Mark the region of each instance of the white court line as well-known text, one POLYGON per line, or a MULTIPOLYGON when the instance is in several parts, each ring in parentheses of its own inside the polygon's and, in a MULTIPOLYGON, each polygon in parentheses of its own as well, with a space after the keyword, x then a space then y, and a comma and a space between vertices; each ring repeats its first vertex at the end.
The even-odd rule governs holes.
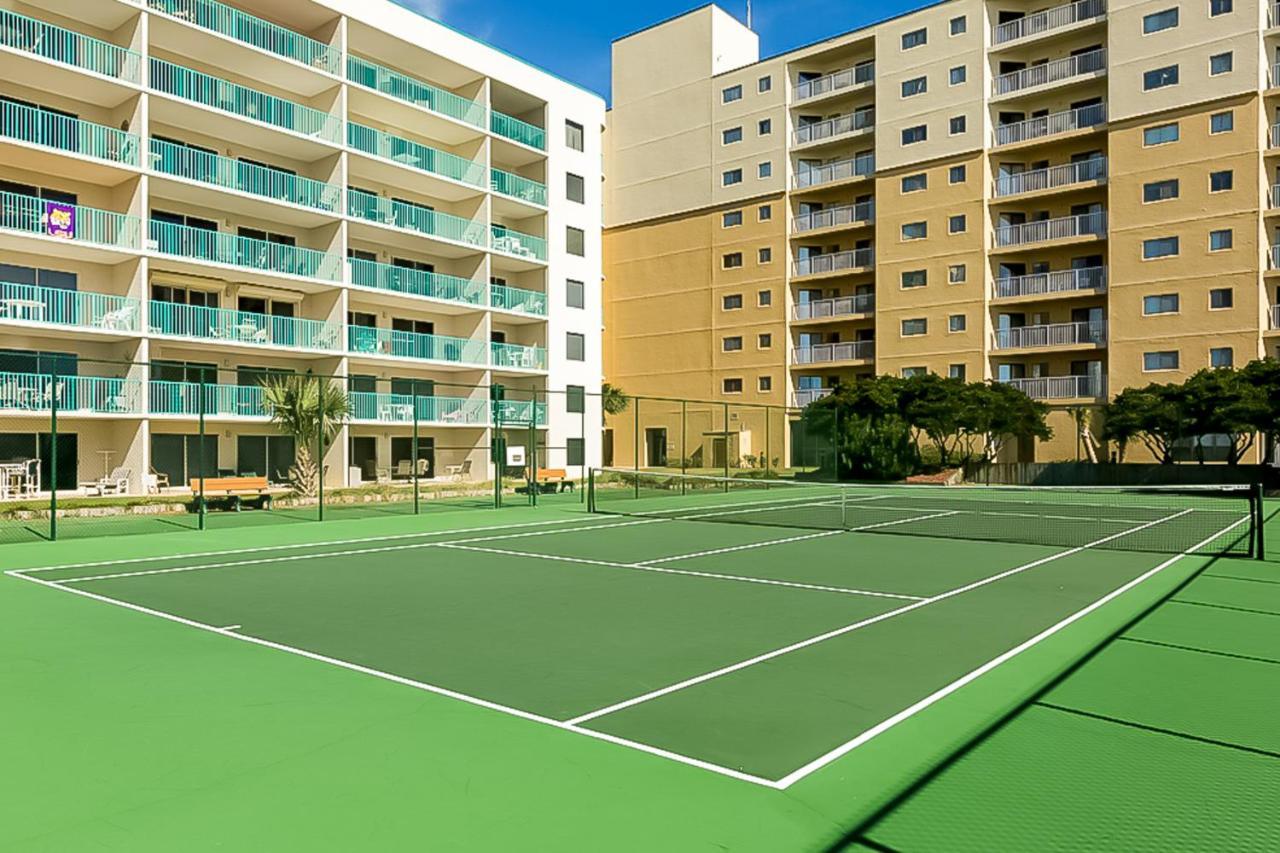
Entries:
POLYGON ((1040 566, 1106 543, 1115 539, 1185 515, 1192 510, 1183 512, 1096 540, 1087 544, 1057 553, 913 603, 738 662, 573 718, 568 722, 578 725, 715 679, 852 632, 979 588, 1040 566))
POLYGON ((238 630, 243 626, 238 624, 223 627, 217 630, 224 632, 233 632, 238 630))
MULTIPOLYGON (((834 495, 819 495, 813 494, 769 501, 757 500, 726 504, 707 505, 708 512, 676 517, 670 520, 686 520, 723 514, 733 514, 759 511, 761 512, 780 507, 827 506, 840 506, 834 495), (723 511, 742 507, 755 507, 760 509, 738 510, 732 513, 723 511)), ((673 513, 685 513, 698 510, 698 506, 670 509, 644 510, 626 514, 664 518, 673 513)), ((846 503, 859 503, 886 499, 890 496, 870 496, 848 499, 846 503)), ((606 508, 603 512, 610 512, 606 508)))

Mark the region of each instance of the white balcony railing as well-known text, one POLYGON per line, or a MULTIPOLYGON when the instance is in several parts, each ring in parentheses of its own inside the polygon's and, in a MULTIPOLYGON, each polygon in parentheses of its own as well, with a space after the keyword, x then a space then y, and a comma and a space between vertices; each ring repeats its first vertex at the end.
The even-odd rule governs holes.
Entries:
POLYGON ((841 343, 823 344, 806 347, 798 347, 793 350, 793 362, 797 364, 812 364, 864 360, 874 358, 874 341, 858 341, 841 343))
POLYGON ((1269 85, 1272 89, 1280 85, 1280 61, 1272 65, 1270 69, 1269 85))
POLYGON ((1106 343, 1106 322, 1074 322, 1068 323, 1028 326, 995 330, 995 349, 999 350, 1054 347, 1061 346, 1098 346, 1106 343))
POLYGON ((857 177, 871 176, 875 170, 874 154, 869 151, 851 158, 811 167, 802 167, 798 169, 795 178, 795 188, 801 189, 821 186, 857 177))
POLYGON ((798 102, 840 90, 869 83, 874 80, 874 62, 865 62, 850 68, 840 70, 816 79, 801 82, 797 84, 795 98, 798 102))
POLYGON ((1276 123, 1270 127, 1269 138, 1269 147, 1274 148, 1280 147, 1280 123, 1276 123))
POLYGON ((829 388, 816 388, 814 389, 799 389, 795 391, 793 396, 795 408, 803 408, 816 401, 831 395, 835 389, 829 388))
POLYGON ((838 137, 858 131, 870 129, 874 126, 874 109, 866 109, 799 127, 792 133, 795 146, 838 137))
POLYGON ((1027 15, 1019 19, 995 26, 993 32, 993 43, 998 45, 1038 35, 1105 15, 1106 9, 1104 0, 1080 0, 1080 1, 1047 9, 1027 15))
POLYGON ((1026 296, 1058 294, 1068 294, 1076 292, 1100 292, 1105 290, 1107 282, 1107 266, 1065 270, 1010 277, 997 278, 995 284, 995 297, 1000 298, 1012 298, 1026 296))
POLYGON ((1272 306, 1270 311, 1271 321, 1271 330, 1280 330, 1280 305, 1272 306))
POLYGON ((1105 236, 1107 225, 1107 217, 1104 211, 1098 212, 996 227, 996 246, 1007 247, 1038 243, 1055 240, 1089 236, 1105 236))
POLYGON ((817 255, 797 260, 794 275, 799 276, 814 275, 849 270, 872 267, 874 263, 873 250, 869 248, 858 249, 817 255))
POLYGON ((1014 174, 1003 175, 997 178, 995 185, 995 194, 998 198, 1071 186, 1078 184, 1104 180, 1107 176, 1107 158, 1100 156, 1085 160, 1014 174))
POLYGON ((1069 56, 998 76, 995 80, 994 94, 998 96, 1013 93, 1104 71, 1106 67, 1106 49, 1100 48, 1090 52, 1069 56))
POLYGON ((1280 245, 1273 245, 1270 250, 1270 257, 1271 263, 1269 269, 1273 271, 1280 270, 1280 245))
POLYGON ((1096 104, 1033 118, 996 127, 996 147, 1003 146, 1099 126, 1106 122, 1106 104, 1096 104))
POLYGON ((793 319, 798 320, 808 320, 830 318, 872 313, 875 307, 875 294, 861 294, 852 296, 818 300, 796 304, 793 309, 793 319))
POLYGON ((1105 378, 1080 375, 1051 377, 1035 377, 1006 380, 1006 384, 1014 386, 1033 399, 1041 400, 1074 399, 1086 398, 1095 399, 1105 396, 1105 378))
POLYGON ((1269 8, 1269 27, 1275 27, 1280 26, 1280 3, 1272 3, 1269 8))
POLYGON ((874 221, 874 201, 859 203, 834 207, 798 216, 793 220, 794 231, 802 233, 822 229, 859 224, 868 224, 874 221))

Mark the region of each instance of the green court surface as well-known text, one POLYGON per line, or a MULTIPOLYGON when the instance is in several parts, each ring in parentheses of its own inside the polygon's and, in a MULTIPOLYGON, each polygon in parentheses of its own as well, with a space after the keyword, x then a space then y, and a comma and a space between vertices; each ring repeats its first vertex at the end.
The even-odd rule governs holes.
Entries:
MULTIPOLYGON (((0 672, 18 701, 4 704, 6 776, 18 784, 0 803, 0 850, 386 849, 425 844, 429 849, 686 850, 821 850, 837 843, 924 774, 1211 562, 1210 551, 1234 548, 1242 523, 1237 505, 1211 506, 1181 496, 1168 504, 1077 501, 1025 507, 989 490, 956 491, 945 507, 930 493, 856 491, 838 498, 839 525, 825 524, 831 491, 758 491, 679 498, 642 498, 613 514, 587 513, 575 499, 504 510, 442 509, 429 513, 4 547, 0 604, 0 672), (1014 543, 977 536, 980 524, 1008 539, 1013 515, 1052 534, 1014 543), (967 531, 936 526, 963 519, 967 531)), ((1232 556, 1213 563, 1250 573, 1255 563, 1232 556)))

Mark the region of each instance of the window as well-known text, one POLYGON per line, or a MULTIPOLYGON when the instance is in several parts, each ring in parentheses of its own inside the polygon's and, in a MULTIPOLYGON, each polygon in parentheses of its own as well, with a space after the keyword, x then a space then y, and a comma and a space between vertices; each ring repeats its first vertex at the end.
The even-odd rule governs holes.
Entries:
POLYGON ((583 126, 572 121, 566 120, 565 125, 565 143, 567 147, 577 151, 584 151, 585 134, 583 126))
POLYGON ((907 240, 923 239, 927 237, 927 222, 914 222, 904 224, 901 229, 902 239, 907 240))
POLYGON ((1227 111, 1211 115, 1210 120, 1210 133, 1215 134, 1233 131, 1234 127, 1234 115, 1232 111, 1227 111))
POLYGON ((758 93, 766 93, 772 90, 771 76, 766 75, 758 79, 758 93))
POLYGON ((1178 123, 1171 123, 1144 129, 1144 146, 1154 146, 1178 141, 1180 136, 1178 123))
POLYGON ((923 125, 903 129, 901 133, 902 144, 903 146, 921 142, 927 140, 927 127, 923 125))
POLYGON ((1178 313, 1180 303, 1179 294, 1162 294, 1143 297, 1143 314, 1147 316, 1174 313, 1178 313))
POLYGON ((585 257, 585 232, 581 229, 570 226, 566 226, 566 250, 569 254, 580 257, 585 257))
POLYGON ((967 223, 966 216, 962 214, 960 215, 954 215, 950 216, 948 222, 950 234, 957 234, 964 233, 967 229, 967 223))
POLYGON ((570 201, 578 203, 585 203, 585 183, 583 177, 572 173, 566 173, 566 198, 570 201))
POLYGON ((1233 308, 1234 305, 1233 292, 1232 288, 1219 288, 1215 289, 1211 289, 1209 295, 1209 305, 1211 310, 1223 310, 1233 308))
POLYGON ((949 81, 950 85, 959 85, 965 83, 967 79, 967 66, 957 66, 951 68, 949 72, 949 81))
POLYGON ((903 81, 901 85, 901 94, 903 98, 911 97, 927 92, 927 77, 922 76, 903 81))
POLYGON ((901 36, 901 45, 903 50, 907 50, 927 44, 927 29, 924 28, 905 33, 901 36))
POLYGON ((1233 233, 1232 229, 1212 230, 1209 235, 1209 245, 1210 251, 1221 251, 1228 250, 1233 248, 1233 233))
POLYGON ((960 314, 949 315, 949 320, 948 324, 949 332, 955 333, 965 331, 967 327, 967 320, 966 315, 960 314))
POLYGON ((566 464, 570 466, 580 466, 585 465, 585 440, 582 438, 566 438, 566 464))
POLYGON ((722 350, 725 352, 736 352, 743 350, 743 340, 741 336, 729 336, 722 339, 722 350))
POLYGON ((742 168, 729 170, 722 173, 722 185, 726 187, 742 183, 743 177, 742 168))
POLYGON ((722 306, 723 310, 736 310, 743 308, 743 299, 741 294, 730 294, 722 297, 722 306))
POLYGON ((927 319, 923 318, 914 318, 912 319, 906 319, 901 322, 901 332, 902 336, 919 336, 927 334, 927 319))
POLYGON ((772 128, 771 119, 766 118, 758 121, 758 135, 763 136, 771 134, 772 128))
POLYGON ((585 389, 583 386, 571 385, 567 385, 565 395, 566 413, 585 413, 585 389))
POLYGON ((1176 178, 1143 184, 1143 203, 1149 203, 1175 199, 1179 196, 1179 182, 1176 178))
POLYGON ((771 205, 761 205, 758 209, 758 221, 769 221, 772 217, 772 210, 771 205))
POLYGON ((1179 22, 1179 11, 1177 7, 1146 15, 1143 19, 1143 34, 1149 34, 1177 27, 1179 22))
POLYGON ((964 183, 967 178, 967 170, 965 165, 950 166, 949 173, 949 184, 955 184, 964 183))
POLYGON ((772 378, 769 376, 760 376, 758 379, 758 390, 761 392, 770 392, 772 389, 772 378))
POLYGON ((958 16, 950 20, 950 34, 953 36, 963 34, 967 31, 967 20, 965 16, 958 16))
POLYGON ((960 284, 965 282, 967 278, 967 269, 965 264, 957 264, 948 266, 948 280, 950 284, 960 284))
POLYGON ((951 135, 956 135, 965 133, 967 128, 967 117, 963 115, 950 118, 949 123, 949 131, 951 135))
POLYGON ((743 137, 742 127, 729 128, 722 131, 722 144, 727 145, 737 143, 742 141, 743 137))
POLYGON ((1210 173, 1210 192, 1221 192, 1233 189, 1233 172, 1230 170, 1224 170, 1210 173))
POLYGON ((1233 10, 1233 0, 1210 0, 1210 15, 1211 17, 1229 13, 1233 10))
POLYGON ((905 289, 917 288, 927 286, 927 270, 912 270, 901 272, 901 286, 905 289))
POLYGON ((927 189, 927 173, 918 174, 906 176, 901 179, 901 191, 903 194, 920 191, 927 189))
MULTIPOLYGON (((723 255, 722 260, 722 269, 734 269, 743 267, 743 254, 740 252, 734 252, 723 255)), ((742 307, 740 305, 736 307, 742 307)))
POLYGON ((772 165, 771 161, 766 161, 758 164, 758 178, 763 179, 771 177, 772 173, 772 165))
POLYGON ((566 281, 566 303, 568 307, 575 308, 585 308, 585 287, 584 282, 570 279, 566 281))
POLYGON ((726 104, 740 100, 743 96, 743 88, 740 84, 722 89, 722 103, 726 104))
POLYGON ((1211 348, 1209 352, 1210 354, 1210 366, 1215 369, 1220 368, 1231 368, 1234 364, 1233 348, 1228 347, 1222 348, 1211 348))
POLYGON ((723 393, 728 394, 740 394, 743 390, 743 380, 740 378, 725 378, 722 383, 723 393))
POLYGON ((770 247, 763 247, 758 250, 758 264, 767 264, 772 262, 772 251, 770 247))
POLYGON ((1143 91, 1149 91, 1178 84, 1179 72, 1177 64, 1144 72, 1143 79, 1143 91))
POLYGON ((902 378, 910 378, 919 376, 923 376, 927 374, 927 368, 923 367, 905 367, 901 369, 901 374, 902 378))
POLYGON ((585 361, 585 335, 578 333, 566 332, 566 359, 573 361, 585 361))
POLYGON ((767 289, 758 292, 758 298, 757 303, 759 307, 769 307, 772 303, 772 291, 767 289))
POLYGON ((1143 259, 1152 259, 1175 256, 1179 253, 1179 237, 1163 237, 1143 241, 1143 259))
POLYGON ((757 344, 759 349, 770 349, 772 346, 772 335, 769 333, 763 333, 758 335, 758 340, 757 344))
POLYGON ((743 216, 741 210, 725 212, 722 216, 722 227, 727 228, 740 226, 743 222, 743 216))
POLYGON ((948 370, 948 377, 955 380, 966 381, 966 365, 962 364, 950 364, 948 370))
POLYGON ((1144 371, 1154 371, 1177 370, 1179 366, 1179 353, 1175 351, 1159 351, 1155 352, 1148 352, 1143 354, 1143 363, 1144 371))
POLYGON ((1210 75, 1213 76, 1231 72, 1233 69, 1233 55, 1231 51, 1210 56, 1210 75))

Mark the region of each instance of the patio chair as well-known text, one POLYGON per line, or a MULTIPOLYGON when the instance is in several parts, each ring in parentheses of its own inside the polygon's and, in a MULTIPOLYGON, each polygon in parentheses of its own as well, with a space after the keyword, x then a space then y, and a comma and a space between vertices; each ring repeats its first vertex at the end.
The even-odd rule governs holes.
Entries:
POLYGON ((24 496, 32 497, 39 493, 40 489, 40 480, 41 476, 39 459, 29 459, 25 464, 25 476, 22 483, 22 491, 24 496))
POLYGON ((135 309, 131 306, 127 306, 108 313, 101 318, 100 325, 104 330, 130 330, 135 309))
POLYGON ((400 460, 396 465, 393 475, 393 479, 412 479, 413 475, 413 465, 412 460, 400 460))
POLYGON ((150 475, 152 479, 152 486, 157 493, 159 490, 170 488, 170 479, 167 473, 158 472, 153 466, 150 470, 150 475))
POLYGON ((468 478, 470 474, 472 465, 471 459, 467 458, 462 463, 455 465, 447 465, 444 469, 445 475, 456 480, 462 480, 468 478))
POLYGON ((109 475, 97 481, 98 492, 103 495, 114 494, 123 494, 128 491, 132 472, 129 468, 121 466, 114 469, 109 475))

